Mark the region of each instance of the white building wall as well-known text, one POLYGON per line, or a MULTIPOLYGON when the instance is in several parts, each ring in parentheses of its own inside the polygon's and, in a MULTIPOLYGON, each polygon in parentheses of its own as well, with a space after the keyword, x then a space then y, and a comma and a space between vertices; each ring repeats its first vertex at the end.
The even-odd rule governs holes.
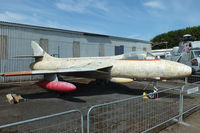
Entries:
MULTIPOLYGON (((80 56, 85 57, 99 56, 99 45, 102 44, 104 45, 104 56, 111 56, 115 54, 115 46, 123 45, 125 54, 132 51, 132 47, 136 47, 136 51, 143 51, 144 46, 149 52, 151 50, 151 46, 149 43, 142 41, 134 41, 134 39, 129 39, 116 37, 88 35, 84 35, 79 32, 56 31, 46 28, 48 29, 43 30, 39 28, 33 28, 28 26, 24 27, 19 25, 11 24, 7 25, 0 22, 0 36, 6 36, 7 38, 8 56, 5 60, 0 58, 0 72, 7 72, 18 71, 29 70, 29 64, 34 61, 34 59, 28 58, 24 59, 14 58, 12 57, 23 55, 33 55, 30 43, 33 40, 40 44, 40 39, 48 39, 48 48, 49 54, 54 56, 63 58, 66 57, 73 57, 73 45, 74 41, 80 42, 80 56)), ((33 79, 33 77, 27 77, 13 77, 5 79, 0 78, 0 81, 6 81, 17 80, 33 79)))

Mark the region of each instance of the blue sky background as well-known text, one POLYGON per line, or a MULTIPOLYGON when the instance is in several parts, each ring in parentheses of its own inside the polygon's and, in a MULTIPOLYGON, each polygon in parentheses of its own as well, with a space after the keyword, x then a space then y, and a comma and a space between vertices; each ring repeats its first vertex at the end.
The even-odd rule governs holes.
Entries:
POLYGON ((0 21, 4 21, 20 23, 34 25, 58 28, 79 31, 103 34, 124 37, 147 40, 151 39, 155 36, 159 34, 167 32, 171 30, 175 30, 188 27, 196 26, 200 25, 200 0, 0 0, 0 21))

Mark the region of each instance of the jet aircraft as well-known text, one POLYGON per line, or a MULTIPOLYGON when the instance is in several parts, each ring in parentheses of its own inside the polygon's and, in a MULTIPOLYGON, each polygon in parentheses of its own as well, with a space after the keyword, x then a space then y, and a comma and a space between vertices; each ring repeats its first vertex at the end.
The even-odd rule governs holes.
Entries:
MULTIPOLYGON (((35 58, 35 62, 31 63, 30 66, 31 70, 29 71, 0 73, 0 76, 9 76, 32 75, 44 75, 44 79, 36 83, 39 86, 46 89, 64 92, 72 91, 76 90, 76 86, 70 83, 58 80, 58 75, 67 76, 72 76, 92 78, 103 80, 108 80, 114 82, 130 82, 134 80, 156 81, 163 80, 174 79, 186 77, 191 75, 192 71, 191 67, 183 64, 172 61, 159 59, 155 56, 150 53, 146 52, 134 52, 116 56, 100 57, 91 57, 69 58, 59 58, 53 57, 48 54, 34 41, 32 41, 31 44, 33 51, 33 56, 29 56, 35 58)), ((157 91, 156 87, 153 88, 157 91)))

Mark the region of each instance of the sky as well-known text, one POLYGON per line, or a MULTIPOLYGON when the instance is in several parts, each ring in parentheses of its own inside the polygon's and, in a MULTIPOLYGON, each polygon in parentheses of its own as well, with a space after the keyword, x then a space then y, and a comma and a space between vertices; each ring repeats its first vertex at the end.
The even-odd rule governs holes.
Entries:
POLYGON ((84 32, 103 34, 122 37, 138 39, 145 40, 149 41, 158 34, 165 33, 171 30, 175 30, 188 27, 196 26, 200 25, 200 0, 0 0, 0 21, 19 23, 40 26, 50 27, 84 32))

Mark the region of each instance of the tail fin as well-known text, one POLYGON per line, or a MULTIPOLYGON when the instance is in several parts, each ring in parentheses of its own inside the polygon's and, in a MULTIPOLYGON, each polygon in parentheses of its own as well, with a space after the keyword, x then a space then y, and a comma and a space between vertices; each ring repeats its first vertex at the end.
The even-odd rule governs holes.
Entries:
POLYGON ((45 60, 49 60, 56 59, 56 58, 51 56, 44 51, 40 46, 39 44, 34 41, 31 41, 31 46, 33 50, 33 56, 36 60, 36 63, 38 61, 45 60))
POLYGON ((39 44, 34 41, 31 41, 31 46, 33 50, 33 56, 38 57, 43 57, 45 52, 39 45, 39 44))
POLYGON ((55 57, 53 57, 48 54, 41 48, 39 44, 34 41, 31 41, 31 46, 33 50, 33 55, 29 56, 31 55, 25 56, 17 56, 13 58, 34 58, 37 60, 35 61, 44 60, 48 60, 55 59, 55 57))
POLYGON ((35 42, 36 41, 31 41, 31 46, 33 50, 33 55, 23 55, 12 57, 15 58, 34 58, 38 59, 43 57, 45 53, 45 51, 39 46, 40 45, 35 42))

